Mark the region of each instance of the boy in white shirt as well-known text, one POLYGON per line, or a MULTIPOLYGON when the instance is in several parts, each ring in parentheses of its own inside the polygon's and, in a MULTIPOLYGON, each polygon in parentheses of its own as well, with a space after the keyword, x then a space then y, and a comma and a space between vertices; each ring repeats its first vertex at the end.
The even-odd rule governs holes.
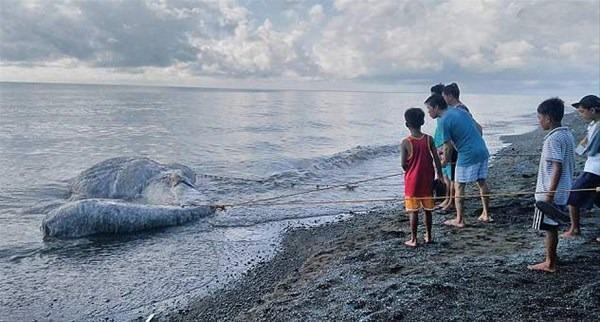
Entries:
MULTIPOLYGON (((600 98, 594 95, 589 95, 582 98, 579 102, 572 104, 577 110, 583 120, 591 122, 588 127, 586 136, 581 142, 576 150, 579 154, 588 156, 583 171, 580 177, 576 180, 572 187, 573 190, 586 189, 592 189, 600 186, 600 109, 600 98)), ((580 209, 589 205, 592 201, 598 205, 600 200, 597 192, 593 191, 574 191, 569 194, 568 205, 571 222, 570 228, 560 236, 567 238, 571 238, 580 234, 580 209)))
POLYGON ((546 231, 545 245, 546 255, 545 261, 534 265, 529 265, 528 269, 549 272, 555 272, 556 268, 559 224, 551 215, 562 212, 567 203, 571 186, 574 167, 574 141, 572 133, 568 127, 563 127, 561 122, 564 115, 564 102, 558 98, 552 98, 544 101, 537 108, 538 120, 541 128, 548 132, 544 139, 540 160, 535 194, 536 206, 533 223, 533 228, 546 231))

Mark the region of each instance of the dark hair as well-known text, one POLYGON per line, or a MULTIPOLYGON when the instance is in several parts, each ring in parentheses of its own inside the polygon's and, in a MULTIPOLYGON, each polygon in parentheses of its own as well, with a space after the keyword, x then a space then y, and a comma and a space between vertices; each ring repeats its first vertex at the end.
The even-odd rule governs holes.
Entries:
POLYGON ((549 116, 552 121, 556 123, 560 123, 564 115, 564 102, 560 98, 556 97, 555 98, 551 98, 544 101, 538 106, 537 111, 540 114, 549 116))
POLYGON ((420 128, 424 123, 424 119, 425 115, 422 109, 418 108, 410 108, 405 111, 404 116, 406 121, 406 125, 413 128, 420 128))
POLYGON ((431 96, 426 99, 424 103, 432 107, 437 107, 442 110, 448 109, 447 108, 447 104, 446 102, 441 95, 437 94, 432 94, 431 96))
POLYGON ((443 93, 447 95, 450 95, 459 100, 460 92, 458 85, 456 83, 452 83, 450 84, 445 86, 443 90, 443 93))
POLYGON ((444 84, 440 83, 435 85, 430 88, 430 92, 436 94, 441 95, 444 88, 444 84))

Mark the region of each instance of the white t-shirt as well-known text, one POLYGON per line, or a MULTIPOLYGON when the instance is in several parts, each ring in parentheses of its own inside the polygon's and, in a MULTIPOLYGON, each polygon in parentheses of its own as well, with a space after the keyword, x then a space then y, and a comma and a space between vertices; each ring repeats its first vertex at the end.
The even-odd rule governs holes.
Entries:
MULTIPOLYGON (((592 173, 600 176, 600 153, 595 154, 597 155, 591 156, 588 155, 584 168, 584 172, 592 173)), ((587 132, 587 143, 591 145, 592 139, 597 132, 600 128, 598 122, 592 122, 588 125, 587 132)))
POLYGON ((536 201, 545 200, 547 193, 550 189, 553 169, 553 162, 560 162, 562 165, 562 170, 554 198, 554 203, 558 205, 566 205, 570 193, 565 190, 570 190, 572 186, 572 180, 574 169, 574 139, 572 134, 568 127, 559 127, 549 132, 545 137, 540 160, 537 180, 535 197, 536 201))

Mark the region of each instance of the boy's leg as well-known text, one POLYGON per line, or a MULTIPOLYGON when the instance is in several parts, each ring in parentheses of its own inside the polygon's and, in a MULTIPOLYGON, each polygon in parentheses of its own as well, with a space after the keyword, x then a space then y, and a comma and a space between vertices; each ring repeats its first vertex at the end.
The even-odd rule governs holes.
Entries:
POLYGON ((580 234, 580 210, 577 206, 569 205, 568 207, 571 221, 571 225, 569 229, 564 233, 560 236, 568 238, 573 237, 574 237, 580 234))
POLYGON ((446 209, 449 210, 453 207, 457 207, 455 205, 455 194, 456 192, 454 182, 456 178, 456 167, 457 153, 454 153, 452 164, 450 166, 450 173, 449 178, 451 190, 450 195, 449 207, 446 209))
POLYGON ((443 209, 444 210, 446 211, 452 208, 454 203, 454 184, 450 178, 446 176, 447 194, 447 201, 443 209))
POLYGON ((448 205, 450 192, 449 188, 448 181, 447 177, 444 175, 442 179, 442 181, 444 184, 446 188, 445 191, 445 196, 444 194, 445 199, 439 204, 439 208, 444 208, 448 205))
MULTIPOLYGON (((571 227, 563 234, 560 236, 569 238, 580 234, 580 213, 581 209, 591 202, 593 202, 597 193, 593 191, 572 191, 569 196, 568 203, 571 220, 571 227)), ((572 187, 573 190, 588 189, 596 188, 600 183, 600 176, 587 172, 583 172, 581 176, 578 177, 572 187)))
POLYGON ((536 270, 550 272, 555 272, 556 270, 557 253, 558 237, 558 229, 553 228, 546 231, 545 245, 546 257, 546 261, 533 265, 529 265, 528 269, 532 270, 536 270))
POLYGON ((426 210, 425 213, 425 217, 424 219, 426 231, 425 236, 425 243, 430 243, 433 241, 432 232, 432 212, 426 210))
POLYGON ((550 230, 547 232, 545 244, 547 261, 549 266, 549 271, 556 271, 557 254, 558 238, 558 229, 554 230, 550 230))
POLYGON ((464 194, 465 187, 465 183, 455 182, 455 204, 457 215, 455 219, 445 221, 444 224, 453 226, 461 228, 465 226, 465 223, 463 213, 463 201, 462 197, 464 194))
POLYGON ((416 247, 417 243, 417 233, 418 215, 418 211, 412 211, 408 212, 410 228, 411 230, 411 239, 407 240, 404 244, 410 247, 416 247))
POLYGON ((489 188, 485 179, 481 179, 476 181, 479 188, 480 192, 481 199, 483 207, 483 210, 481 214, 478 219, 479 220, 485 222, 489 222, 493 221, 489 214, 489 188))

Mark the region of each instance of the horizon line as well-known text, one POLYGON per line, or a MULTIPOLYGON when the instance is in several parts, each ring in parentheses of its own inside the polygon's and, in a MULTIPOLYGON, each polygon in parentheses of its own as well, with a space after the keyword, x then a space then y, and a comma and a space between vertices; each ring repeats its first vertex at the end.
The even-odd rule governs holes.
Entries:
POLYGON ((319 89, 305 89, 283 88, 270 88, 220 87, 211 87, 188 85, 166 85, 144 84, 131 84, 115 83, 111 84, 105 83, 92 83, 56 82, 32 81, 8 81, 0 80, 0 84, 4 83, 15 84, 25 84, 64 85, 93 86, 112 86, 135 87, 173 88, 180 89, 216 90, 227 91, 239 91, 272 92, 299 91, 297 92, 328 92, 367 93, 390 94, 420 94, 420 91, 388 91, 366 90, 319 89))

